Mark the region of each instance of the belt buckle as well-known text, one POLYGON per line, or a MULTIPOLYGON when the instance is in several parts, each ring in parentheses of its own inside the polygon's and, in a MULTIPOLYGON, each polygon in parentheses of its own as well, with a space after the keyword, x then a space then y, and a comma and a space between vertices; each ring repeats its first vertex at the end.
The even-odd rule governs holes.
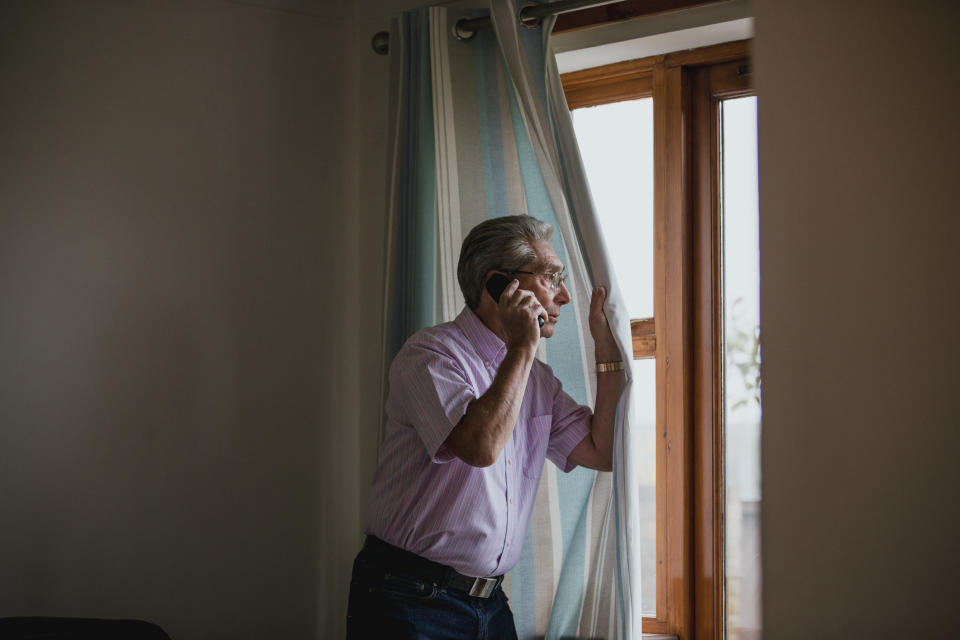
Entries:
POLYGON ((470 596, 485 598, 489 598, 498 585, 498 578, 476 578, 469 592, 470 596))

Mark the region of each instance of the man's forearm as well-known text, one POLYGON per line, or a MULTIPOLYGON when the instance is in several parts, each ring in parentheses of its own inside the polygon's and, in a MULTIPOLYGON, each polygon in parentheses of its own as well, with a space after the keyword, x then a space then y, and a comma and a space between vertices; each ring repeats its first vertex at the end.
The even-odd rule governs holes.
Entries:
POLYGON ((617 406, 625 380, 625 375, 623 371, 597 373, 597 388, 594 412, 591 422, 591 439, 601 459, 601 468, 612 469, 614 433, 617 406))
POLYGON ((489 389, 476 400, 470 404, 464 416, 451 432, 445 444, 456 456, 471 466, 482 467, 489 466, 495 462, 509 439, 517 422, 527 382, 536 352, 528 348, 509 349, 489 389))
MULTIPOLYGON (((612 468, 614 432, 617 406, 626 379, 625 370, 597 372, 597 389, 593 417, 591 421, 591 437, 599 459, 600 468, 608 470, 612 468)), ((605 363, 621 361, 622 355, 611 331, 608 329, 603 332, 594 332, 596 363, 605 363)), ((597 309, 602 318, 602 310, 597 309)), ((624 365, 629 366, 628 361, 624 365)))

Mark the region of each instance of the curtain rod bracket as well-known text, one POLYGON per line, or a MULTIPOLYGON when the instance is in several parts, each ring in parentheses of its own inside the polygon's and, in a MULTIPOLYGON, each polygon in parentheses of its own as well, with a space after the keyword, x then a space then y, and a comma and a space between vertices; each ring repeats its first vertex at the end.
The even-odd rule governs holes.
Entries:
POLYGON ((526 4, 518 9, 517 16, 517 21, 524 27, 530 29, 535 29, 539 27, 542 22, 542 17, 538 15, 527 16, 528 10, 531 10, 537 6, 536 4, 526 4))
POLYGON ((387 55, 389 51, 389 33, 385 31, 375 33, 371 41, 372 48, 378 55, 387 55))

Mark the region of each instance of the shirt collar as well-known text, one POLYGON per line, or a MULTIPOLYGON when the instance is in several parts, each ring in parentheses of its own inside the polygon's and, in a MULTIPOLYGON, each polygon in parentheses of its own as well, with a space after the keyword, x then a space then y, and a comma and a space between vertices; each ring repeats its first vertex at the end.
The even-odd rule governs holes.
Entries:
POLYGON ((466 305, 463 310, 454 321, 457 326, 474 346, 481 357, 494 365, 499 366, 505 356, 506 346, 504 342, 484 324, 482 320, 466 305))

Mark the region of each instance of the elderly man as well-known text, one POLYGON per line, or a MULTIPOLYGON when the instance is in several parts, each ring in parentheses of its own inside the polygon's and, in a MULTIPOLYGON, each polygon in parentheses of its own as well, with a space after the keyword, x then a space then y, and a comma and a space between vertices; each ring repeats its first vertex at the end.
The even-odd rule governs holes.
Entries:
POLYGON ((539 339, 553 337, 562 307, 570 301, 563 265, 549 243, 553 227, 530 216, 511 216, 487 220, 470 231, 462 246, 457 275, 467 305, 454 321, 419 331, 407 341, 390 366, 385 437, 367 511, 367 541, 355 560, 348 613, 348 638, 516 638, 513 617, 500 586, 503 575, 517 562, 526 533, 545 457, 566 473, 578 465, 605 471, 611 470, 614 417, 625 378, 620 353, 602 310, 606 292, 601 286, 593 294, 588 318, 597 360, 597 392, 594 412, 572 400, 547 365, 535 359, 539 339), (496 273, 512 278, 496 302, 486 284, 496 273))

